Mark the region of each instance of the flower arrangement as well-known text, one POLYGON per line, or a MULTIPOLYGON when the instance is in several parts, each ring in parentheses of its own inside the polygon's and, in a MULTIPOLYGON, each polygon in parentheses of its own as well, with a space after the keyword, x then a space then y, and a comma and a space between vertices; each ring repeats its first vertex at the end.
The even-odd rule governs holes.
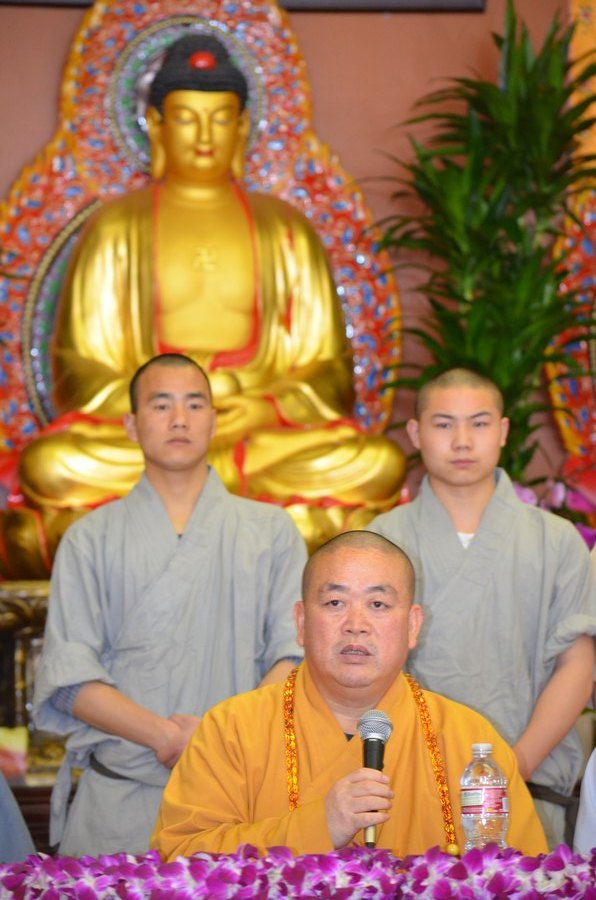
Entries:
POLYGON ((573 522, 590 550, 596 545, 596 528, 593 524, 596 520, 596 508, 590 496, 581 490, 569 486, 563 481, 548 478, 539 493, 531 487, 515 482, 514 487, 518 497, 524 502, 534 505, 561 515, 573 522))
POLYGON ((516 898, 559 897, 596 899, 596 847, 588 857, 575 854, 564 844, 551 853, 528 858, 511 848, 501 852, 494 844, 480 850, 471 850, 459 860, 434 847, 422 855, 398 859, 387 851, 350 848, 329 853, 294 857, 288 848, 272 848, 264 858, 248 844, 232 855, 198 853, 189 858, 178 858, 174 863, 162 863, 155 851, 136 857, 124 854, 76 859, 33 855, 18 864, 0 865, 0 898, 43 898, 47 900, 76 897, 85 900, 108 898, 165 900, 174 897, 178 900, 205 898, 398 898, 435 898, 441 900, 456 898, 516 898))

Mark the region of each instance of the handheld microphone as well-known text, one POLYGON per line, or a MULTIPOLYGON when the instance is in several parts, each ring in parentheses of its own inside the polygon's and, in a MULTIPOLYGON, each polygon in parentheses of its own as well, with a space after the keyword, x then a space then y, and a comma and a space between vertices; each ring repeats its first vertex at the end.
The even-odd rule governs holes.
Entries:
MULTIPOLYGON (((363 714, 358 723, 358 732, 363 742, 363 767, 371 768, 382 772, 385 743, 389 738, 393 729, 391 721, 386 713, 380 710, 372 709, 363 714)), ((366 827, 364 831, 365 845, 370 848, 374 848, 376 844, 376 825, 366 827)))

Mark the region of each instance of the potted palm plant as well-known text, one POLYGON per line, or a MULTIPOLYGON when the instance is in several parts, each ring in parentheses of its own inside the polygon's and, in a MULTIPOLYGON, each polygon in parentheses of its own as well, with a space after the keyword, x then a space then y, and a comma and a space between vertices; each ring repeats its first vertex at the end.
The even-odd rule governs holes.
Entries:
POLYGON ((566 343, 552 343, 558 336, 571 332, 575 339, 590 340, 594 334, 594 318, 575 291, 561 297, 560 286, 568 273, 563 235, 577 195, 596 176, 595 158, 580 152, 580 138, 595 122, 589 110, 596 98, 588 86, 596 72, 596 54, 572 61, 569 51, 573 27, 562 28, 556 16, 540 49, 535 53, 526 26, 518 20, 512 0, 507 1, 504 34, 492 36, 501 56, 498 83, 478 78, 458 78, 418 101, 419 114, 408 121, 431 129, 431 136, 423 143, 411 137, 412 160, 400 164, 393 199, 398 211, 381 223, 381 245, 392 253, 397 269, 416 266, 422 274, 416 287, 427 310, 415 328, 407 329, 427 348, 428 364, 398 368, 394 386, 416 388, 443 368, 463 365, 486 373, 500 385, 511 421, 510 437, 501 461, 514 480, 523 482, 525 470, 535 450, 536 415, 551 405, 536 399, 536 389, 545 383, 545 363, 561 363, 571 375, 579 372, 566 343))

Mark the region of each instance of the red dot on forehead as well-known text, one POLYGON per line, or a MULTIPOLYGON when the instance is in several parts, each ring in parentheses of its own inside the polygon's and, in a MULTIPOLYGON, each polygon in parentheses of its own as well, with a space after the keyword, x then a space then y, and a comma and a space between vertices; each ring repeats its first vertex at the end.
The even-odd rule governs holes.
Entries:
POLYGON ((190 56, 189 61, 190 66, 195 69, 212 69, 216 67, 217 61, 214 55, 208 51, 197 51, 190 56))

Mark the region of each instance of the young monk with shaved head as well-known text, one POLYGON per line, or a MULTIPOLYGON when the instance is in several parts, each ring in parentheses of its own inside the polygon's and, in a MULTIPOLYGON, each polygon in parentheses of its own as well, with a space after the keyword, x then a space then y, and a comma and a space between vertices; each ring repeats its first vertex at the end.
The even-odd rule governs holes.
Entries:
POLYGON ((582 767, 583 751, 574 725, 590 695, 593 681, 594 649, 592 636, 596 633, 596 595, 591 588, 587 547, 570 521, 519 500, 509 477, 498 465, 499 453, 507 438, 509 423, 503 411, 503 398, 495 382, 468 369, 451 369, 426 384, 418 393, 416 416, 406 424, 412 445, 420 451, 427 473, 415 500, 376 518, 369 528, 399 543, 421 564, 422 576, 418 597, 426 612, 426 626, 407 667, 422 685, 468 705, 485 715, 514 747, 522 775, 528 780, 552 848, 571 835, 565 833, 565 809, 582 767))

